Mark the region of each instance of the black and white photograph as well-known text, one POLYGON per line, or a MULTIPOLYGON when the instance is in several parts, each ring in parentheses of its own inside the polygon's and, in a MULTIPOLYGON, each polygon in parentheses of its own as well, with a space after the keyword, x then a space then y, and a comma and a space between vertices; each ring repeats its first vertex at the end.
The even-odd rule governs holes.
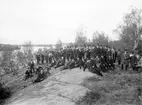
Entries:
POLYGON ((0 105, 142 105, 142 0, 0 0, 0 105))

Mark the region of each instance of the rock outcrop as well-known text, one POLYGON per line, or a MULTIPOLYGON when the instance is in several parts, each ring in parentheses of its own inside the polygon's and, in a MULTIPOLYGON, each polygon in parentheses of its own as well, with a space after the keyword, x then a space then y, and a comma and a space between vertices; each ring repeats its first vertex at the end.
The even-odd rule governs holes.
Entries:
POLYGON ((75 101, 76 103, 80 98, 84 96, 86 92, 91 91, 85 87, 84 88, 81 84, 85 78, 90 77, 94 75, 95 77, 95 75, 89 72, 85 72, 79 69, 71 69, 73 70, 69 70, 58 72, 58 73, 53 75, 47 79, 40 83, 32 85, 16 93, 9 101, 7 105, 75 105, 75 101))

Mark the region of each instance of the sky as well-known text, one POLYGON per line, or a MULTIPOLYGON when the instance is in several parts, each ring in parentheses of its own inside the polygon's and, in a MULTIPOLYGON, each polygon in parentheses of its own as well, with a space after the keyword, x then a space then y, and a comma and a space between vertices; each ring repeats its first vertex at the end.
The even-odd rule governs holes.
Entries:
POLYGON ((34 44, 55 44, 59 39, 63 42, 65 43, 74 42, 76 34, 76 30, 80 27, 85 27, 86 33, 87 31, 86 35, 88 38, 92 38, 92 34, 96 31, 103 31, 108 35, 111 40, 117 40, 118 36, 117 35, 113 33, 113 31, 122 20, 123 17, 125 13, 127 13, 131 6, 139 8, 141 8, 142 4, 142 0, 0 0, 0 43, 9 44, 22 44, 26 41, 30 41, 34 44))

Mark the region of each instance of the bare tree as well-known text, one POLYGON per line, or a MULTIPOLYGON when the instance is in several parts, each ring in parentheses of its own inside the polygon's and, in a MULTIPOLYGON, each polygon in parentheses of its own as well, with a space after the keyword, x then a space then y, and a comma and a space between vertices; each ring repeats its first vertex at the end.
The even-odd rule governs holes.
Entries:
POLYGON ((56 44, 56 49, 61 49, 62 47, 62 41, 59 39, 56 44))
POLYGON ((93 43, 97 44, 108 45, 109 41, 109 39, 107 35, 103 32, 99 32, 97 31, 95 32, 94 32, 92 40, 93 43))
POLYGON ((25 67, 27 62, 26 61, 26 57, 22 51, 18 51, 16 54, 16 59, 18 67, 24 68, 25 67))
POLYGON ((28 61, 32 59, 33 59, 33 49, 32 42, 30 41, 26 41, 28 42, 25 42, 23 49, 24 54, 26 58, 28 61))
POLYGON ((80 27, 76 32, 75 44, 79 45, 83 45, 87 43, 86 30, 85 31, 84 27, 80 27))

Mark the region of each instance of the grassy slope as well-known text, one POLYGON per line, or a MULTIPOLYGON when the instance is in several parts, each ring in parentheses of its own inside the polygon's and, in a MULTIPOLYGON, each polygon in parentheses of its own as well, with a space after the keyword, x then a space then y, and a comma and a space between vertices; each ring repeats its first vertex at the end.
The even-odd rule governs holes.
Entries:
POLYGON ((86 96, 85 96, 76 103, 76 105, 142 105, 142 101, 139 98, 140 93, 138 90, 138 88, 141 88, 142 90, 142 77, 141 73, 139 73, 132 71, 125 71, 119 70, 119 68, 116 68, 118 69, 114 71, 110 73, 105 73, 105 76, 103 77, 94 77, 88 78, 81 84, 93 91, 90 91, 92 92, 86 94, 86 96))

